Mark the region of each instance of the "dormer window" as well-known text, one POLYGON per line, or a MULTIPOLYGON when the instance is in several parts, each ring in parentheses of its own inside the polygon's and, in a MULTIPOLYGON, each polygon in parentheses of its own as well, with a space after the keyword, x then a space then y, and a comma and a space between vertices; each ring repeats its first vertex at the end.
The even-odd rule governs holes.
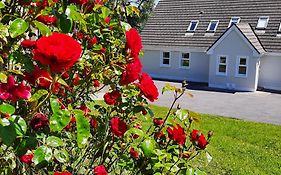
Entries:
POLYGON ((192 20, 189 25, 188 29, 186 30, 189 32, 195 32, 196 29, 198 25, 199 21, 197 20, 192 20))
POLYGON ((240 17, 232 17, 231 19, 228 27, 232 26, 234 24, 238 24, 240 21, 240 17))
POLYGON ((218 20, 211 20, 208 27, 207 31, 210 32, 215 32, 218 26, 219 22, 218 20))
POLYGON ((267 26, 269 21, 269 17, 265 16, 260 16, 262 17, 259 17, 258 23, 256 27, 258 29, 265 29, 267 26))

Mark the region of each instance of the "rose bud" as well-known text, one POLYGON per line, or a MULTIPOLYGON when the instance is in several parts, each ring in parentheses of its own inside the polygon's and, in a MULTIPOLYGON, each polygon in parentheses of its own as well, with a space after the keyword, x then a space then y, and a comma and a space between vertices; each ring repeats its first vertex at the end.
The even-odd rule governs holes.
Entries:
POLYGON ((30 122, 30 125, 33 130, 37 130, 46 126, 49 124, 49 121, 46 115, 42 113, 36 113, 33 117, 30 122))
POLYGON ((105 19, 105 23, 108 24, 109 24, 111 19, 108 15, 105 19))
POLYGON ((105 165, 100 165, 94 168, 94 174, 97 175, 107 175, 107 171, 105 167, 103 166, 105 165))
POLYGON ((89 40, 88 43, 90 47, 94 46, 97 42, 97 37, 95 36, 89 40))
POLYGON ((26 164, 31 165, 32 163, 32 159, 34 155, 33 154, 33 153, 29 154, 26 154, 20 157, 20 161, 26 164))
POLYGON ((158 126, 162 126, 164 124, 164 120, 161 118, 154 118, 153 121, 154 125, 158 126))
POLYGON ((99 80, 95 79, 94 81, 93 79, 93 86, 96 88, 100 87, 100 83, 99 80))
POLYGON ((130 155, 134 158, 138 158, 139 157, 139 153, 136 151, 131 147, 130 150, 130 155))

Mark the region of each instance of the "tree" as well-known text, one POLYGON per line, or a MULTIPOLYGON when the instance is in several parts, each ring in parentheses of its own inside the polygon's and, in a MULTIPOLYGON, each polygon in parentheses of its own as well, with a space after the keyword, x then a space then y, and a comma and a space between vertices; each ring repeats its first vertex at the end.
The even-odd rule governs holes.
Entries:
POLYGON ((155 0, 130 0, 127 2, 134 5, 139 9, 140 13, 139 16, 135 15, 133 17, 129 17, 128 19, 128 23, 132 26, 136 28, 140 31, 141 31, 146 23, 152 12, 155 6, 155 0))

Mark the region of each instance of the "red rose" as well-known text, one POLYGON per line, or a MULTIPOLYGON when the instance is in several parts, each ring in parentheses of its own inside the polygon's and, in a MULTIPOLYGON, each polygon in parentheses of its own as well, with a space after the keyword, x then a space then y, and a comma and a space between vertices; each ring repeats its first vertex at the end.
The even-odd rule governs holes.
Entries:
POLYGON ((73 81, 73 84, 77 86, 78 85, 80 84, 80 78, 78 73, 75 73, 73 81))
POLYGON ((20 157, 20 161, 26 164, 31 165, 32 163, 32 159, 34 155, 32 153, 30 154, 26 154, 20 157))
POLYGON ((16 84, 16 82, 13 76, 11 75, 9 75, 7 79, 7 83, 0 83, 0 99, 5 100, 10 100, 14 102, 18 101, 19 99, 23 99, 28 100, 31 96, 31 92, 30 94, 31 88, 31 87, 23 82, 19 83, 21 84, 16 84))
POLYGON ((28 40, 30 39, 26 39, 21 42, 21 46, 24 48, 33 48, 35 46, 36 42, 37 41, 28 40))
POLYGON ((154 118, 153 121, 154 125, 158 126, 162 126, 164 124, 164 120, 161 118, 154 118))
POLYGON ((82 49, 78 42, 68 35, 55 32, 52 35, 48 36, 44 36, 39 39, 36 43, 36 48, 32 50, 34 55, 33 58, 34 60, 39 61, 44 65, 46 65, 50 66, 51 70, 58 73, 64 70, 67 70, 72 67, 74 63, 78 61, 82 52, 82 49))
POLYGON ((140 36, 137 30, 133 28, 130 29, 130 30, 126 32, 126 48, 131 50, 131 55, 132 57, 136 57, 138 56, 140 51, 142 48, 142 44, 140 36))
POLYGON ((139 78, 140 82, 139 87, 141 91, 147 99, 148 98, 152 103, 153 101, 158 99, 158 94, 159 96, 158 90, 150 76, 146 73, 142 73, 141 77, 139 78))
POLYGON ((105 167, 103 166, 105 165, 100 165, 94 168, 94 174, 97 175, 107 175, 107 171, 105 167))
POLYGON ((36 113, 33 117, 30 122, 30 125, 33 130, 37 130, 46 126, 48 126, 49 122, 48 118, 45 114, 41 113, 36 113))
POLYGON ((95 79, 94 81, 93 79, 93 86, 96 88, 100 87, 100 83, 99 80, 95 79))
POLYGON ((203 134, 197 130, 193 130, 190 134, 190 138, 191 142, 197 146, 201 149, 204 150, 206 147, 208 143, 203 134))
POLYGON ((126 131, 127 131, 127 127, 126 123, 122 121, 119 117, 115 117, 111 119, 111 128, 112 132, 115 136, 119 137, 123 136, 126 131))
POLYGON ((168 135, 170 139, 176 142, 181 145, 184 145, 186 140, 186 136, 183 128, 178 124, 177 125, 172 127, 173 128, 169 127, 167 129, 168 135))
POLYGON ((95 0, 95 4, 103 5, 103 0, 95 0))
POLYGON ((47 25, 51 25, 56 26, 56 24, 57 20, 55 16, 45 15, 41 15, 37 17, 36 20, 43 23, 47 25))
POLYGON ((111 19, 108 15, 105 19, 105 23, 108 24, 109 24, 111 19))
POLYGON ((79 109, 81 109, 84 113, 84 115, 86 115, 90 112, 92 111, 84 104, 82 104, 79 109))
POLYGON ((138 57, 137 57, 133 60, 134 61, 126 65, 126 69, 123 71, 121 79, 121 84, 124 85, 128 85, 128 84, 133 82, 138 79, 138 78, 140 74, 142 69, 142 65, 138 57))
POLYGON ((92 128, 96 129, 97 128, 97 124, 98 124, 96 119, 95 118, 91 118, 90 120, 90 124, 92 128))
POLYGON ((70 2, 75 3, 80 5, 87 4, 89 0, 70 0, 70 2))
POLYGON ((52 175, 72 175, 72 173, 65 171, 63 172, 54 172, 54 174, 52 175))
POLYGON ((197 130, 193 130, 190 134, 190 140, 191 142, 195 142, 198 138, 200 136, 200 132, 197 130))
POLYGON ((39 86, 43 88, 49 88, 52 82, 52 78, 48 71, 46 70, 40 69, 39 66, 36 65, 31 73, 26 73, 24 78, 30 83, 30 84, 35 85, 37 82, 39 86))
POLYGON ((120 92, 116 90, 109 93, 108 91, 104 96, 104 99, 105 103, 109 105, 113 105, 117 104, 118 100, 121 96, 120 92))
POLYGON ((97 42, 98 41, 96 36, 95 36, 89 40, 88 43, 90 47, 94 46, 97 42))
POLYGON ((135 158, 138 158, 139 157, 139 153, 132 148, 130 148, 130 155, 135 158))

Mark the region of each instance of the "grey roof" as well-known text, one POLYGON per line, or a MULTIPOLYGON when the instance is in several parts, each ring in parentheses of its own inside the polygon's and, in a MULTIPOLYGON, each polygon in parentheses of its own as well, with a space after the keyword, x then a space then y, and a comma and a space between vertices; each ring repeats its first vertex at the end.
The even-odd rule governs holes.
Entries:
POLYGON ((256 38, 254 37, 252 32, 250 32, 248 27, 244 26, 238 28, 246 35, 249 40, 257 49, 263 46, 267 52, 281 52, 281 37, 277 37, 277 33, 281 20, 281 0, 161 0, 155 9, 154 14, 149 19, 141 34, 143 43, 146 46, 174 46, 178 47, 201 48, 207 50, 228 28, 231 17, 241 17, 241 23, 248 23, 253 29, 256 38), (265 32, 257 32, 255 28, 258 22, 259 16, 269 16, 269 22, 265 32), (219 20, 218 28, 213 36, 205 36, 210 20, 219 20), (199 24, 193 36, 184 36, 191 20, 199 20, 199 24), (262 46, 258 46, 257 40, 259 40, 262 46))
POLYGON ((215 44, 215 43, 219 41, 222 36, 229 30, 234 27, 238 29, 238 30, 248 41, 259 54, 262 54, 266 52, 260 41, 255 33, 253 28, 247 23, 238 23, 240 24, 236 25, 235 24, 227 29, 214 43, 210 46, 208 50, 212 48, 215 44))

